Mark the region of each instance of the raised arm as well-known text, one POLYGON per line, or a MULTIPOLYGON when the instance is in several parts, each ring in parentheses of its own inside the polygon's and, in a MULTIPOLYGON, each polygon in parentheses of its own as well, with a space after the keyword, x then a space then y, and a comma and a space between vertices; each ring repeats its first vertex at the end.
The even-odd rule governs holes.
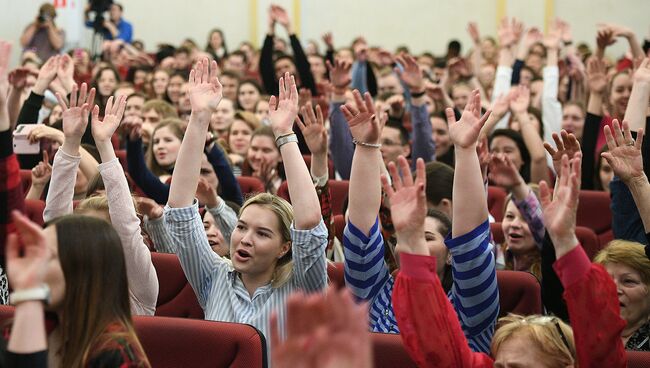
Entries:
POLYGON ((556 20, 551 30, 544 40, 544 44, 547 48, 547 61, 546 65, 543 69, 543 88, 541 105, 542 111, 542 123, 544 127, 544 140, 549 141, 552 139, 552 133, 559 132, 561 128, 562 118, 562 106, 558 99, 558 93, 560 76, 558 65, 558 61, 562 31, 561 23, 556 20))
POLYGON ((122 96, 117 102, 111 95, 107 102, 102 122, 99 118, 99 106, 95 105, 92 111, 92 118, 91 127, 93 136, 102 161, 99 168, 106 190, 108 200, 111 222, 120 237, 125 256, 131 303, 134 314, 141 315, 154 315, 158 293, 158 280, 151 259, 150 252, 141 234, 140 224, 124 172, 116 156, 111 142, 111 138, 119 126, 126 106, 126 96, 122 96))
POLYGON ((330 81, 334 87, 331 98, 329 115, 330 125, 330 134, 329 147, 334 163, 335 168, 343 180, 349 180, 351 170, 352 158, 354 154, 354 146, 349 128, 341 109, 346 100, 345 94, 350 83, 350 74, 351 64, 344 61, 337 61, 333 64, 327 61, 330 81))
POLYGON ((480 113, 480 96, 478 90, 473 90, 459 122, 456 120, 453 110, 448 108, 446 112, 450 136, 455 148, 455 155, 456 169, 454 177, 453 194, 453 214, 452 237, 455 238, 468 233, 486 221, 488 217, 487 200, 479 161, 476 148, 480 131, 490 114, 490 110, 481 117, 480 113))
POLYGON ((650 101, 650 58, 645 58, 634 73, 634 81, 632 91, 626 108, 624 120, 628 122, 632 131, 637 131, 644 128, 646 125, 646 118, 648 115, 648 101, 650 101))
POLYGON ((25 199, 34 200, 40 200, 42 196, 44 190, 50 179, 52 171, 52 167, 49 162, 49 156, 47 151, 43 151, 43 160, 35 167, 31 171, 31 185, 28 192, 25 197, 25 199))
POLYGON ((89 113, 95 97, 95 89, 93 88, 87 94, 87 87, 84 82, 79 89, 74 84, 71 95, 69 107, 61 95, 57 94, 58 101, 63 110, 63 124, 64 142, 55 156, 52 171, 52 175, 47 197, 45 210, 43 214, 45 221, 67 214, 72 213, 73 208, 74 186, 78 166, 81 160, 80 146, 82 137, 87 126, 89 113))
POLYGON ((287 179, 289 193, 292 199, 292 204, 294 211, 294 227, 298 230, 307 230, 315 227, 321 222, 320 206, 317 195, 310 176, 298 147, 292 127, 298 111, 298 93, 294 77, 287 73, 279 80, 279 97, 272 96, 269 102, 271 126, 281 153, 287 179))

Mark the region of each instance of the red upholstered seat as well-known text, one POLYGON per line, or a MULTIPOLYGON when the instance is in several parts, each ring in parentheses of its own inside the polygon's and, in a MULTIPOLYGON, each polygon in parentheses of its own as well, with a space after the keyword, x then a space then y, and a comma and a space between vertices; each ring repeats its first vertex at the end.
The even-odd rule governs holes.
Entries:
POLYGON ((613 234, 611 226, 612 220, 610 202, 610 197, 608 193, 600 191, 595 191, 581 190, 579 196, 579 205, 577 215, 577 225, 587 227, 593 230, 598 237, 601 246, 605 246, 609 241, 613 240, 613 234))
MULTIPOLYGON (((335 173, 333 161, 330 159, 328 159, 328 174, 330 178, 334 178, 335 177, 335 173)), ((310 154, 304 154, 306 155, 302 155, 306 165, 308 169, 309 168, 311 167, 311 161, 312 155, 310 154)))
POLYGON ((198 302, 194 291, 188 282, 182 269, 177 256, 173 254, 156 253, 152 253, 152 262, 156 270, 159 283, 159 292, 155 316, 180 317, 203 319, 204 317, 203 311, 198 302))
POLYGON ((329 282, 338 288, 341 288, 345 286, 344 271, 344 264, 341 262, 328 262, 327 266, 327 270, 328 278, 329 282))
POLYGON ((25 200, 25 215, 32 221, 43 227, 44 221, 43 216, 43 212, 45 208, 45 202, 41 200, 25 200))
POLYGON ((23 194, 26 196, 31 186, 32 179, 31 178, 31 170, 28 170, 20 169, 20 174, 22 185, 23 190, 23 194))
POLYGON ((251 194, 256 193, 260 193, 265 192, 264 185, 261 180, 255 177, 243 176, 238 176, 237 179, 242 193, 245 197, 251 194))
MULTIPOLYGON (((328 183, 330 189, 331 197, 332 214, 337 215, 343 214, 343 205, 348 195, 349 185, 349 181, 345 180, 329 180, 328 183)), ((277 195, 290 202, 291 202, 288 190, 288 184, 285 180, 280 186, 278 190, 277 195)))
POLYGON ((512 313, 523 315, 542 314, 541 286, 535 277, 531 273, 516 271, 505 271, 499 270, 497 273, 497 280, 499 289, 500 317, 512 313))
POLYGON ((119 149, 115 150, 115 154, 124 170, 127 171, 128 169, 127 157, 127 153, 126 150, 122 150, 119 149))
POLYGON ((343 242, 343 237, 344 229, 346 224, 344 215, 340 214, 342 215, 335 215, 333 219, 334 220, 335 234, 336 238, 341 242, 343 242))
POLYGON ((372 333, 372 337, 374 365, 377 368, 386 368, 399 367, 401 368, 418 367, 410 357, 404 346, 400 335, 394 334, 372 333))
POLYGON ((650 367, 650 352, 631 351, 627 351, 628 364, 628 368, 646 368, 650 367))
POLYGON ((496 219, 494 220, 498 222, 502 221, 504 214, 504 208, 505 200, 508 194, 502 188, 494 186, 488 186, 488 191, 487 195, 488 207, 489 213, 496 219))

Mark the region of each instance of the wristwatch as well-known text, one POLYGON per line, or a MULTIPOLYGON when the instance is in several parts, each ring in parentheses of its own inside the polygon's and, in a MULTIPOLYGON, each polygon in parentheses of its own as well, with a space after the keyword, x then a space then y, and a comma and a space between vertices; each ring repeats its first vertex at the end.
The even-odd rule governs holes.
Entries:
POLYGON ((50 288, 47 284, 43 283, 38 286, 32 288, 14 291, 9 296, 9 301, 11 305, 16 305, 28 301, 42 301, 46 305, 48 305, 50 301, 50 288))

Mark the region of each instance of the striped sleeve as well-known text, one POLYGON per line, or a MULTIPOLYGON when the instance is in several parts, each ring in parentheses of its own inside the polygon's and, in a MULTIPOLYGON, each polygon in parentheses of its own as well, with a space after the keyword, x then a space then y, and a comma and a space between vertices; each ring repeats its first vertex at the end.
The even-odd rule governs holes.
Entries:
POLYGON ((167 205, 164 211, 165 225, 172 241, 177 250, 177 254, 184 272, 196 295, 200 305, 205 309, 206 303, 211 286, 214 281, 213 277, 220 266, 227 266, 226 262, 214 252, 209 245, 202 221, 198 211, 198 203, 196 199, 191 207, 177 208, 172 208, 167 205))
POLYGON ((453 284, 450 294, 450 299, 457 313, 469 344, 473 351, 490 353, 490 344, 499 312, 499 293, 496 276, 495 262, 490 241, 490 229, 489 224, 487 220, 476 228, 468 233, 456 238, 447 238, 445 242, 452 255, 452 264, 453 284))
POLYGON ((523 200, 517 200, 513 195, 513 201, 528 225, 538 248, 541 250, 546 230, 543 221, 542 209, 539 201, 533 191, 530 188, 527 195, 523 200))
POLYGON ((318 225, 312 229, 306 230, 298 230, 291 226, 292 248, 294 266, 293 270, 295 283, 297 287, 305 291, 311 292, 324 290, 327 285, 327 271, 325 251, 327 245, 328 233, 327 228, 321 218, 321 220, 318 225))
POLYGON ((344 232, 345 277, 346 284, 351 290, 358 300, 372 301, 378 295, 385 283, 389 281, 390 277, 389 269, 384 260, 384 241, 379 226, 378 218, 367 236, 349 221, 344 232))
POLYGON ((233 209, 226 205, 224 200, 221 199, 218 205, 214 208, 206 208, 211 214, 214 218, 217 226, 221 232, 225 239, 227 244, 230 244, 231 238, 232 233, 236 226, 238 220, 237 215, 233 209))
POLYGON ((145 216, 144 227, 152 241, 155 248, 157 252, 163 253, 167 253, 176 254, 176 247, 173 240, 170 236, 165 226, 164 216, 155 219, 151 219, 145 216))

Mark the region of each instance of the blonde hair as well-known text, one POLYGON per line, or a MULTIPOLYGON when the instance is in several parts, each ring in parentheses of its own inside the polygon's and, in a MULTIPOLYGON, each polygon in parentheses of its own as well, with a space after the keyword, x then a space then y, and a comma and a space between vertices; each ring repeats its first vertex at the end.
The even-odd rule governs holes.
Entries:
MULTIPOLYGON (((83 215, 89 212, 94 211, 105 213, 110 223, 109 201, 105 193, 100 195, 95 195, 87 198, 81 201, 74 210, 74 214, 78 214, 83 215)), ((133 205, 136 210, 136 214, 140 215, 137 210, 138 206, 136 200, 131 196, 132 201, 133 205)))
POLYGON ((271 284, 273 288, 278 288, 285 284, 292 276, 293 265, 291 243, 292 239, 290 230, 294 219, 293 207, 285 200, 275 195, 267 193, 259 193, 246 200, 239 212, 240 217, 246 208, 252 205, 257 205, 272 211, 276 216, 279 222, 280 230, 279 228, 283 243, 290 242, 289 250, 277 261, 273 274, 271 284))
POLYGON ((636 242, 621 240, 613 240, 603 249, 596 255, 593 262, 603 265, 603 266, 609 263, 618 263, 630 267, 639 273, 644 284, 650 285, 650 261, 646 255, 644 246, 641 244, 636 242))
POLYGON ((576 351, 573 332, 570 326, 556 317, 552 316, 531 315, 526 317, 509 313, 509 315, 498 320, 500 327, 496 330, 492 340, 491 348, 492 356, 496 357, 501 345, 514 336, 518 336, 525 335, 530 341, 530 345, 535 346, 538 350, 545 357, 547 365, 555 367, 573 365, 577 364, 576 351))

